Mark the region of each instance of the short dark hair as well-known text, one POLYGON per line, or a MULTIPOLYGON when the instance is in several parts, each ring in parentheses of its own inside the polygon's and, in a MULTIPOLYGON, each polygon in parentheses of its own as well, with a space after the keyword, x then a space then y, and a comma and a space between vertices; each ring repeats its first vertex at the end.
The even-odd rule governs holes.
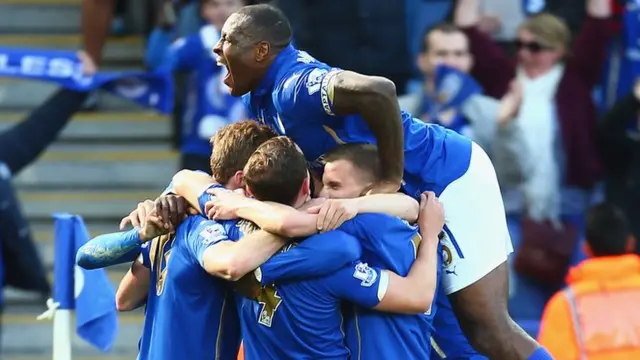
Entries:
POLYGON ((291 43, 292 35, 292 31, 291 26, 287 18, 281 10, 269 4, 259 4, 246 6, 240 9, 236 14, 243 16, 240 25, 242 31, 250 40, 257 41, 265 41, 269 43, 273 49, 277 51, 283 49, 291 43))
POLYGON ((367 174, 371 182, 376 182, 381 179, 381 166, 378 154, 377 147, 371 144, 365 143, 350 143, 346 144, 342 144, 326 153, 323 158, 325 163, 340 160, 346 160, 352 163, 353 165, 367 174))
POLYGON ((233 175, 238 171, 242 170, 250 157, 257 148, 263 143, 276 136, 276 133, 269 127, 252 120, 246 120, 227 125, 217 131, 210 141, 213 147, 213 149, 210 160, 211 171, 214 178, 219 184, 226 184, 233 175))
POLYGON ((442 32, 446 34, 450 34, 462 32, 460 28, 453 24, 446 22, 442 22, 426 28, 423 35, 420 39, 421 43, 420 44, 420 52, 425 53, 429 51, 430 44, 429 43, 429 35, 433 32, 438 31, 442 32))
POLYGON ((622 210, 610 204, 602 203, 591 208, 588 213, 586 219, 586 240, 594 256, 604 256, 621 255, 627 253, 628 240, 632 233, 630 227, 628 220, 622 210))
POLYGON ((255 198, 262 201, 271 201, 288 205, 292 205, 295 200, 304 181, 307 177, 307 164, 303 154, 292 140, 285 136, 279 136, 262 143, 249 159, 244 169, 244 177, 246 185, 255 198))

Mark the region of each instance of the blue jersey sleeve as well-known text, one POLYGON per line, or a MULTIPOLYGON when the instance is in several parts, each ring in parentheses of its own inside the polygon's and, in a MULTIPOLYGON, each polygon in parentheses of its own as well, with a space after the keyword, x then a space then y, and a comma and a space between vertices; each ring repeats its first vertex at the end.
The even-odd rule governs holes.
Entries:
POLYGON ((224 189, 224 186, 223 186, 219 184, 212 184, 202 191, 202 192, 198 197, 198 204, 201 212, 204 214, 205 210, 205 206, 207 202, 211 201, 216 198, 215 197, 214 195, 207 193, 208 190, 218 188, 224 189))
POLYGON ((360 258, 362 251, 359 241, 354 237, 340 231, 331 231, 326 233, 315 235, 303 241, 296 246, 286 247, 287 251, 275 255, 259 268, 261 275, 259 279, 264 286, 276 282, 291 281, 328 274, 360 258))
POLYGON ((196 259, 200 265, 204 267, 204 262, 203 257, 205 250, 221 241, 230 240, 223 225, 213 220, 202 220, 188 233, 186 245, 192 257, 196 259))
POLYGON ((333 100, 332 79, 343 70, 330 68, 324 65, 317 67, 309 67, 299 73, 295 73, 284 82, 281 90, 278 94, 275 104, 276 108, 281 116, 283 121, 296 121, 292 118, 302 114, 311 121, 323 122, 331 116, 335 116, 333 108, 333 100))
POLYGON ((371 267, 364 263, 358 261, 349 266, 344 267, 323 279, 330 292, 337 298, 349 301, 363 307, 372 308, 379 304, 386 291, 388 284, 388 276, 379 268, 371 267))

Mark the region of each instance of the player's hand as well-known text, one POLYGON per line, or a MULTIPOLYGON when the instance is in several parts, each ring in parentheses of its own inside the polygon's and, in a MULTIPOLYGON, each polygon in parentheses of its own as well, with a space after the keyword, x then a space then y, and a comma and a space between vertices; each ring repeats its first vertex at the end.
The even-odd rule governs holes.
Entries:
POLYGON ((395 193, 400 189, 401 185, 401 180, 396 181, 383 181, 373 185, 364 195, 376 194, 395 193))
POLYGON ((313 214, 318 214, 317 223, 317 231, 324 232, 334 230, 340 226, 345 222, 355 217, 358 213, 358 209, 354 200, 355 199, 327 199, 322 205, 316 206, 308 209, 307 212, 313 214))
POLYGON ((437 239, 445 224, 445 216, 443 207, 433 192, 425 192, 421 194, 420 201, 420 208, 418 222, 421 232, 426 239, 437 239))
POLYGON ((155 200, 154 207, 155 215, 163 222, 164 228, 172 232, 176 230, 177 226, 190 214, 187 210, 189 207, 187 201, 181 196, 170 194, 161 196, 155 200))
POLYGON ((81 62, 83 75, 87 76, 91 76, 95 74, 97 71, 97 67, 94 60, 84 51, 80 51, 76 54, 81 62))
POLYGON ((124 230, 129 223, 133 228, 140 227, 149 212, 150 213, 154 208, 154 200, 146 200, 137 204, 137 208, 132 211, 129 215, 124 217, 121 221, 119 226, 120 230, 124 230))
POLYGON ((242 202, 246 197, 243 189, 232 191, 217 188, 219 189, 211 189, 208 193, 215 195, 215 198, 205 204, 205 211, 208 218, 218 220, 230 220, 238 218, 237 211, 242 202))
POLYGON ((161 219, 155 208, 148 213, 147 213, 142 222, 140 227, 139 234, 140 239, 143 243, 151 240, 157 237, 171 232, 171 229, 167 228, 164 223, 161 219))

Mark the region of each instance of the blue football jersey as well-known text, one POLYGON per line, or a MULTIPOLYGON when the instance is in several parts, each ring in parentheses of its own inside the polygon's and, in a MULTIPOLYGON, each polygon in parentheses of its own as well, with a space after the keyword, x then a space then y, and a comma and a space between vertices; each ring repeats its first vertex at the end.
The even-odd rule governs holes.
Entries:
POLYGON ((167 246, 162 253, 162 259, 154 260, 161 266, 156 269, 155 288, 155 299, 152 309, 148 303, 147 313, 153 312, 152 330, 148 333, 146 321, 139 359, 167 360, 180 359, 236 359, 240 341, 239 323, 234 296, 230 284, 221 279, 212 276, 203 269, 202 255, 208 247, 222 240, 228 240, 224 227, 216 222, 200 216, 191 216, 179 226, 171 246, 167 246))
MULTIPOLYGON (((246 358, 251 359, 265 358, 274 359, 350 359, 350 352, 345 342, 342 328, 344 321, 341 310, 341 301, 345 300, 362 306, 373 307, 379 303, 379 287, 385 284, 381 270, 358 261, 327 275, 298 281, 282 282, 263 286, 256 299, 242 299, 239 304, 246 358)), ((343 244, 351 242, 354 247, 358 240, 340 231, 333 231, 313 236, 302 242, 299 246, 315 238, 324 243, 331 242, 343 244)), ((293 244, 282 249, 285 253, 290 249, 296 249, 293 244)), ((261 271, 272 266, 266 262, 261 271)))
MULTIPOLYGON (((376 143, 375 138, 361 115, 340 116, 335 114, 333 107, 333 94, 329 86, 332 78, 342 71, 317 60, 307 53, 289 46, 278 55, 259 85, 255 90, 243 96, 243 100, 252 116, 261 122, 268 125, 280 134, 289 136, 301 147, 310 166, 322 172, 322 155, 341 143, 362 142, 376 143)), ((426 124, 403 111, 401 114, 404 132, 405 163, 402 188, 404 192, 417 198, 422 191, 433 191, 438 196, 467 173, 471 165, 473 143, 463 136, 436 124, 426 124)), ((465 269, 465 276, 456 281, 453 276, 447 277, 447 283, 456 282, 456 286, 446 286, 445 296, 462 286, 462 282, 470 283, 477 280, 472 273, 472 268, 483 261, 477 245, 477 234, 486 231, 488 226, 472 226, 472 231, 463 231, 468 214, 455 214, 456 233, 449 231, 447 235, 447 249, 454 249, 454 267, 458 265, 458 273, 465 269), (465 257, 466 250, 473 251, 473 257, 465 257)), ((486 171, 482 180, 496 186, 487 197, 493 200, 497 199, 501 202, 486 213, 493 217, 504 217, 504 211, 492 166, 480 157, 487 155, 478 154, 477 170, 472 177, 482 177, 481 172, 486 171)), ((509 251, 508 246, 504 246, 504 254, 500 247, 509 240, 503 237, 506 230, 501 227, 491 250, 497 252, 484 263, 502 261, 509 251)), ((469 346, 456 320, 455 325, 442 331, 442 336, 465 340, 452 349, 444 349, 455 354, 457 348, 469 346)), ((466 182, 464 191, 460 196, 473 196, 471 176, 466 182)), ((476 272, 481 277, 492 269, 493 263, 476 272)), ((439 305, 444 296, 438 296, 435 304, 439 305)), ((435 317, 452 315, 436 312, 435 317)), ((465 207, 458 203, 455 208, 459 211, 465 207)), ((436 329, 435 335, 439 336, 440 329, 436 329)))
MULTIPOLYGON (((430 336, 433 330, 433 322, 437 307, 435 302, 427 313, 418 315, 405 315, 380 312, 357 306, 344 306, 346 340, 353 357, 362 359, 381 358, 425 359, 431 351, 430 336)), ((361 214, 343 224, 339 229, 359 239, 362 246, 362 261, 376 268, 388 269, 402 276, 406 276, 415 260, 417 249, 421 239, 417 228, 395 217, 382 214, 361 214)), ((273 266, 266 262, 261 268, 262 284, 268 284, 284 274, 295 270, 301 261, 295 255, 285 253, 272 257, 277 263, 273 266)), ((438 266, 438 280, 440 277, 440 266, 438 266)))
POLYGON ((142 360, 150 359, 151 340, 153 335, 158 296, 159 291, 164 283, 164 276, 168 258, 175 236, 175 234, 169 234, 158 237, 142 245, 140 257, 144 266, 150 270, 150 276, 149 289, 145 306, 145 314, 142 333, 139 342, 139 353, 137 359, 142 360))
MULTIPOLYGON (((300 146, 311 166, 321 172, 323 154, 342 143, 363 142, 375 143, 375 139, 361 115, 337 116, 332 109, 333 95, 328 87, 331 78, 341 71, 317 60, 305 52, 289 46, 280 53, 257 88, 242 97, 252 116, 261 122, 267 124, 280 134, 289 136, 300 146)), ((405 189, 410 195, 418 197, 420 192, 427 191, 441 192, 448 184, 464 174, 469 165, 471 153, 471 141, 455 132, 434 124, 426 124, 403 111, 402 116, 405 144, 405 189)))

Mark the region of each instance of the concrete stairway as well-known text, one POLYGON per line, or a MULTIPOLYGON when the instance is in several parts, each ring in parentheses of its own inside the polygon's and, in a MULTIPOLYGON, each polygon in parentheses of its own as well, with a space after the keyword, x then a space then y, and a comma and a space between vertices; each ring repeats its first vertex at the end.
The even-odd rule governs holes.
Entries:
MULTIPOLYGON (((177 158, 169 143, 171 125, 167 118, 105 94, 100 100, 98 112, 77 114, 58 140, 37 162, 17 176, 15 180, 25 213, 29 216, 33 233, 50 275, 53 263, 52 221, 51 213, 64 211, 82 215, 93 235, 117 230, 119 219, 130 211, 141 200, 155 197, 166 185, 177 168, 177 158)), ((0 46, 8 45, 65 49, 79 49, 80 0, 0 0, 0 46)), ((1 359, 10 360, 38 360, 51 359, 52 331, 50 322, 38 322, 34 318, 45 309, 43 304, 27 294, 10 289, 5 289, 7 302, 3 319, 1 359)), ((0 131, 8 128, 19 121, 55 91, 55 87, 42 83, 0 78, 0 131)), ((101 354, 78 338, 74 338, 74 360, 134 359, 142 322, 142 312, 121 314, 120 329, 116 345, 110 354, 101 354)), ((144 48, 144 40, 140 35, 111 39, 104 53, 105 67, 120 68, 140 67, 144 48)), ((120 266, 107 271, 115 287, 128 267, 120 266)))

